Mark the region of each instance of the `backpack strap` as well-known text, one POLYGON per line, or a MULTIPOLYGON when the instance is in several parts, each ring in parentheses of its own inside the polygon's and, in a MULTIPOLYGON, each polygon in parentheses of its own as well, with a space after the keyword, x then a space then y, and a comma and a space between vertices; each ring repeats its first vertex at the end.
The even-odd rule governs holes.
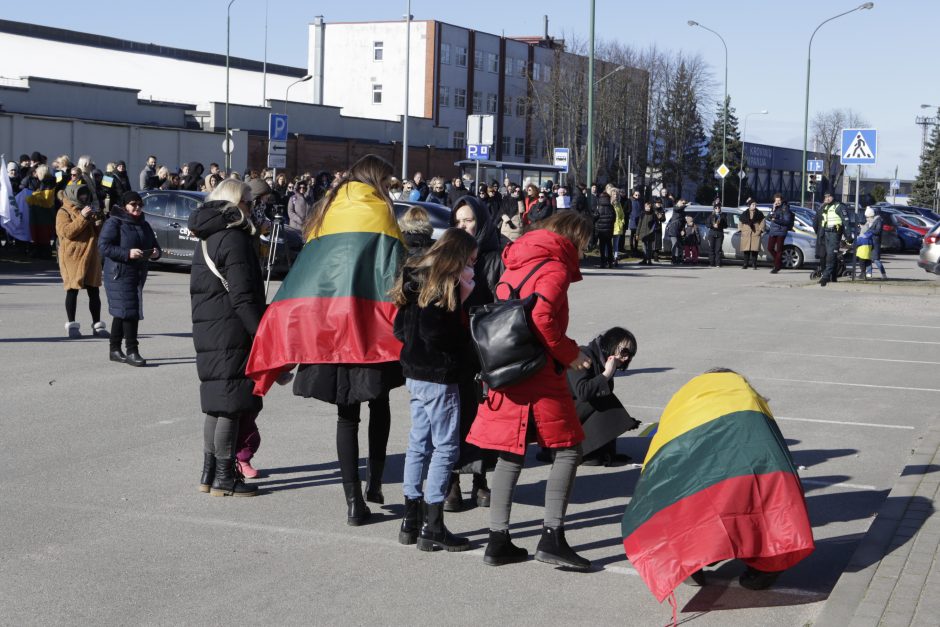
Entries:
POLYGON ((515 287, 508 283, 503 281, 498 282, 494 287, 494 291, 500 285, 508 285, 510 289, 509 299, 518 299, 522 286, 533 276, 535 272, 550 261, 553 261, 550 259, 545 259, 537 264, 515 287))
POLYGON ((203 239, 201 241, 202 250, 206 264, 211 273, 217 277, 221 282, 226 291, 229 292, 229 285, 226 279, 221 274, 208 252, 207 240, 203 239))

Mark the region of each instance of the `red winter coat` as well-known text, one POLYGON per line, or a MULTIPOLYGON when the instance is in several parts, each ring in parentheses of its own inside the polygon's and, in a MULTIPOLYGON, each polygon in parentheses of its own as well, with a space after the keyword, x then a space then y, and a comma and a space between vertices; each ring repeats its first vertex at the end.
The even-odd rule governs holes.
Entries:
MULTIPOLYGON (((488 400, 482 404, 466 441, 485 449, 506 451, 523 455, 526 444, 526 432, 529 414, 533 414, 539 445, 550 448, 562 448, 576 445, 584 439, 584 433, 577 415, 566 377, 566 368, 579 354, 579 346, 566 335, 569 319, 567 291, 571 282, 581 280, 578 251, 568 239, 546 230, 533 230, 505 248, 502 256, 506 269, 500 280, 515 286, 541 261, 549 259, 521 288, 522 298, 536 291, 541 295, 531 313, 534 330, 546 348, 548 359, 544 368, 530 378, 501 391, 491 391, 488 400)), ((500 285, 497 289, 497 298, 508 297, 508 286, 500 285)))

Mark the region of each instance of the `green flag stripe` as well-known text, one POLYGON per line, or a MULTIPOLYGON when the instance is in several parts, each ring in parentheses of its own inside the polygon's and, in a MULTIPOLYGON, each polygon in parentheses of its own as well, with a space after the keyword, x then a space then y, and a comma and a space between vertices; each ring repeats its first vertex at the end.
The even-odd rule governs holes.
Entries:
POLYGON ((400 240, 382 233, 354 232, 345 232, 322 236, 307 243, 296 260, 277 293, 274 302, 290 299, 316 297, 322 298, 341 297, 353 297, 382 302, 390 302, 388 293, 394 284, 401 257, 404 253, 400 240))
POLYGON ((646 466, 623 519, 622 536, 626 538, 659 511, 691 495, 727 479, 747 475, 758 475, 780 471, 797 473, 776 422, 759 412, 751 410, 732 413, 704 424, 666 443, 646 466))

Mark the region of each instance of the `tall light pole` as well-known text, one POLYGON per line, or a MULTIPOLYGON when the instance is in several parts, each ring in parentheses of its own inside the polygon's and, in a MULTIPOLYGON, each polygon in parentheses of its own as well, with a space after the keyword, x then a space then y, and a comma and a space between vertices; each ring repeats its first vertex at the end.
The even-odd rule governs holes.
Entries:
MULTIPOLYGON (((687 22, 690 27, 699 27, 716 35, 721 41, 724 47, 725 59, 724 82, 723 119, 722 158, 722 164, 726 164, 727 123, 728 109, 728 49, 725 41, 721 35, 717 32, 693 20, 687 22)), ((724 198, 725 177, 721 177, 721 202, 724 207, 725 203, 724 198)))
POLYGON ((591 0, 590 16, 588 78, 589 89, 588 98, 587 151, 586 184, 589 190, 593 183, 594 173, 593 153, 594 147, 594 101, 595 83, 594 79, 595 61, 595 0, 591 0))
POLYGON ((401 181, 408 179, 408 149, 409 145, 408 132, 409 105, 410 87, 410 39, 411 21, 412 17, 411 12, 411 0, 407 1, 407 12, 405 16, 406 30, 405 80, 404 112, 402 134, 402 160, 401 181))
POLYGON ((226 176, 230 175, 231 167, 231 159, 232 143, 229 136, 229 96, 230 74, 230 9, 235 0, 230 0, 227 9, 226 59, 226 78, 225 101, 225 138, 224 142, 225 150, 225 166, 226 176))
POLYGON ((268 34, 268 28, 269 0, 265 0, 265 15, 264 38, 264 49, 263 72, 263 93, 261 106, 266 107, 266 93, 267 71, 268 34))
POLYGON ((804 120, 804 135, 802 157, 802 174, 800 182, 801 188, 801 206, 805 206, 806 183, 807 173, 806 167, 808 138, 808 121, 809 99, 811 64, 811 50, 814 37, 821 27, 830 21, 859 10, 865 10, 873 8, 874 2, 865 2, 857 7, 829 18, 819 24, 813 32, 808 44, 806 78, 804 120))
POLYGON ((295 85, 304 82, 308 81, 312 79, 312 74, 308 74, 293 82, 287 86, 285 93, 284 110, 284 114, 287 115, 287 109, 289 94, 290 89, 295 85))
POLYGON ((753 115, 765 115, 769 113, 768 109, 763 109, 757 112, 752 112, 745 115, 742 139, 741 160, 741 168, 739 177, 738 194, 737 206, 741 207, 741 195, 743 184, 745 177, 745 152, 747 128, 748 118, 753 115))

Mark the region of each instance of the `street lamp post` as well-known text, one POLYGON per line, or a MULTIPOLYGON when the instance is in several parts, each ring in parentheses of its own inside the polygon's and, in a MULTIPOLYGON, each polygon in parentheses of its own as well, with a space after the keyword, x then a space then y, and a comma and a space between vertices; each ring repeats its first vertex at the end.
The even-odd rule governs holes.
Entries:
MULTIPOLYGON (((722 36, 717 32, 693 20, 688 20, 688 25, 692 27, 696 26, 704 29, 716 35, 721 41, 724 47, 725 57, 724 86, 723 115, 722 159, 722 164, 726 164, 727 123, 728 109, 728 51, 726 43, 722 36)), ((725 202, 724 197, 725 177, 721 178, 721 200, 723 207, 725 202)))
POLYGON ((405 78, 404 114, 403 118, 402 139, 402 160, 401 181, 408 179, 408 148, 409 144, 408 131, 410 76, 410 39, 411 21, 412 17, 411 12, 411 0, 407 1, 407 12, 405 17, 406 29, 405 78))
POLYGON ((738 194, 737 206, 741 207, 741 194, 745 175, 744 177, 746 167, 745 160, 745 156, 746 138, 748 118, 753 115, 765 115, 769 113, 768 109, 764 109, 757 112, 752 112, 745 115, 742 139, 741 160, 741 168, 739 177, 738 194))
POLYGON ((593 183, 594 171, 593 153, 594 147, 594 101, 595 83, 594 79, 595 61, 595 16, 596 0, 591 0, 590 15, 588 77, 589 89, 588 98, 587 151, 586 184, 589 189, 593 183))
POLYGON ((225 138, 224 142, 225 150, 225 166, 226 176, 230 175, 231 165, 231 159, 232 143, 229 136, 229 96, 230 74, 230 9, 235 0, 230 0, 228 4, 227 11, 226 58, 225 118, 225 138))
POLYGON ((312 74, 308 74, 295 81, 287 86, 285 94, 284 109, 284 115, 287 115, 287 109, 289 96, 289 92, 292 87, 300 83, 308 81, 312 79, 312 74))
POLYGON ((804 123, 804 135, 802 155, 801 198, 801 206, 805 206, 806 180, 807 175, 806 164, 808 137, 808 120, 809 98, 811 63, 811 51, 813 40, 816 34, 822 26, 831 21, 843 16, 859 10, 865 10, 873 8, 874 2, 865 2, 857 7, 829 18, 819 24, 813 32, 808 45, 805 96, 804 123))

